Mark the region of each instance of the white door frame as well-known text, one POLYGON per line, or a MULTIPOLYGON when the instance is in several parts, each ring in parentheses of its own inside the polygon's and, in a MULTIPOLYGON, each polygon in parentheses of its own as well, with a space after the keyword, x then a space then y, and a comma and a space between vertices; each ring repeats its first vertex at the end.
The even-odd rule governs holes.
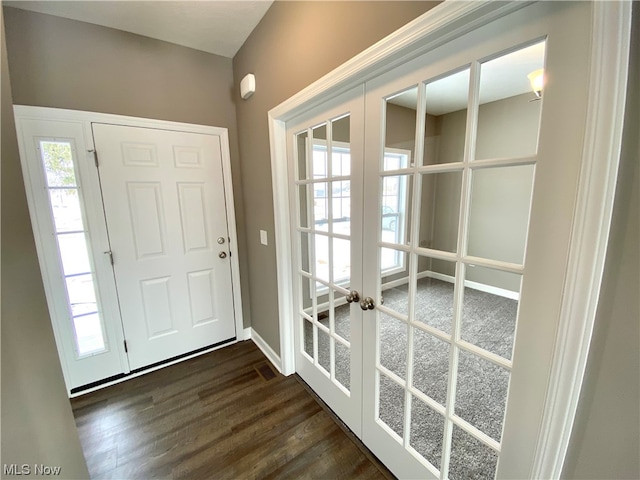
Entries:
MULTIPOLYGON (((581 168, 571 242, 552 370, 547 392, 542 426, 537 446, 531 478, 560 478, 570 438, 583 380, 598 302, 609 234, 619 161, 625 105, 631 23, 631 0, 620 2, 592 2, 592 36, 586 124, 581 168)), ((295 373, 294 322, 294 280, 291 259, 289 192, 286 150, 286 122, 295 116, 343 92, 444 43, 525 6, 532 2, 513 2, 501 4, 484 0, 475 2, 444 2, 377 43, 268 112, 274 204, 279 311, 280 347, 279 369, 286 375, 295 373)))
MULTIPOLYGON (((19 137, 21 139, 20 120, 32 120, 73 123, 82 127, 84 146, 87 150, 95 150, 91 123, 103 123, 117 125, 175 131, 199 134, 215 135, 220 137, 226 213, 228 224, 231 267, 234 309, 234 321, 236 329, 236 341, 244 340, 246 336, 244 331, 240 280, 239 255, 229 147, 228 128, 149 119, 111 114, 44 107, 14 105, 14 114, 19 137)), ((39 229, 29 176, 23 175, 25 183, 29 208, 34 235, 39 252, 43 251, 44 246, 42 238, 43 233, 39 229)), ((61 339, 55 320, 53 325, 66 383, 70 385, 63 353, 60 349, 61 339)), ((40 267, 44 278, 49 278, 50 273, 43 256, 39 254, 40 267)), ((102 208, 99 192, 91 192, 91 202, 100 202, 100 208, 102 208)), ((21 157, 24 170, 26 153, 20 141, 21 157)), ((123 365, 128 365, 126 358, 122 358, 123 365)), ((118 381, 132 378, 127 376, 118 381)), ((123 348, 120 355, 126 355, 123 348)), ((116 381, 101 386, 110 385, 116 381)), ((171 362, 163 366, 175 363, 171 362)))

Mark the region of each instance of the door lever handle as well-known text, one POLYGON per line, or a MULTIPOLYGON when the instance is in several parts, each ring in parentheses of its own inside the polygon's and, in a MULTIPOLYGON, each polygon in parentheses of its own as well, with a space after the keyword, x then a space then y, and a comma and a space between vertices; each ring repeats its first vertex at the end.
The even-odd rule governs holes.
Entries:
POLYGON ((366 297, 360 302, 360 306, 362 310, 366 311, 367 310, 373 310, 375 307, 375 301, 370 297, 366 297))

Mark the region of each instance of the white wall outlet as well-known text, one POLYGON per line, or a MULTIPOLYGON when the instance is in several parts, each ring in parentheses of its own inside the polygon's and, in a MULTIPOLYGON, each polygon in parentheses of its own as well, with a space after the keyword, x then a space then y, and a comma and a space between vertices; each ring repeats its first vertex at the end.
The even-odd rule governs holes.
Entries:
POLYGON ((262 245, 268 245, 268 241, 267 232, 264 230, 260 230, 260 241, 262 245))

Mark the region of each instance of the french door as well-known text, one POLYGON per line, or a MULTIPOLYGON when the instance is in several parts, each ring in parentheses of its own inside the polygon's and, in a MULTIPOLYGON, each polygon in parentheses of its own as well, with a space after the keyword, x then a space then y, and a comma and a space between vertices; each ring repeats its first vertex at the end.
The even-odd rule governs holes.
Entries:
POLYGON ((296 248, 296 370, 395 474, 403 478, 522 478, 530 476, 543 410, 561 304, 581 157, 589 39, 590 7, 587 3, 558 4, 541 2, 516 11, 366 82, 361 96, 358 88, 288 122, 292 224, 292 243, 296 248))

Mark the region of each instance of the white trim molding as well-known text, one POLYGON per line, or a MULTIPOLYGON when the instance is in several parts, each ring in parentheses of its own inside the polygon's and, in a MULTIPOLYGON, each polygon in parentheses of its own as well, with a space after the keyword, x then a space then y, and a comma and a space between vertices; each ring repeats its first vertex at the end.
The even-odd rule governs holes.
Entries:
POLYGON ((631 1, 616 2, 592 2, 593 14, 592 55, 582 164, 579 182, 577 202, 560 320, 541 434, 538 444, 531 478, 560 478, 572 431, 585 371, 598 303, 609 235, 621 149, 628 70, 631 24, 631 1))
MULTIPOLYGON (((235 254, 230 256, 234 311, 234 322, 237 341, 243 340, 246 334, 244 330, 240 278, 237 231, 235 215, 228 132, 228 128, 177 122, 142 118, 112 114, 34 106, 14 105, 14 111, 19 137, 23 136, 21 122, 25 120, 43 121, 77 125, 83 133, 83 146, 91 152, 95 147, 91 124, 105 124, 155 129, 216 136, 220 139, 221 161, 224 186, 225 207, 230 251, 235 254)), ((36 215, 35 201, 32 194, 32 188, 25 164, 26 154, 22 140, 20 140, 21 158, 25 172, 24 178, 30 209, 43 277, 51 275, 41 253, 45 249, 36 215)), ((67 388, 71 390, 67 363, 64 359, 64 351, 60 349, 62 338, 56 325, 56 321, 52 319, 53 326, 65 377, 67 388)), ((120 352, 123 373, 129 374, 129 367, 123 347, 120 352)), ((116 345, 122 345, 124 338, 120 330, 114 338, 116 345)), ((93 201, 102 210, 101 197, 93 201)), ((45 284, 51 284, 44 278, 45 284)), ((117 303, 114 293, 113 301, 117 303)), ((99 187, 93 190, 99 192, 99 187)), ((48 297, 50 304, 52 300, 48 297)))
POLYGON ((252 328, 250 335, 251 339, 255 344, 263 353, 276 369, 281 373, 283 373, 281 360, 280 356, 276 353, 262 337, 252 328))
MULTIPOLYGON (((556 340, 551 381, 548 389, 543 422, 530 478, 559 478, 568 446, 582 384, 600 289, 610 224, 619 160, 628 66, 631 11, 631 0, 619 2, 591 2, 593 15, 592 53, 585 137, 578 197, 573 227, 569 262, 561 313, 560 326, 556 340)), ((482 0, 475 2, 445 1, 371 47, 268 112, 274 205, 282 373, 287 375, 295 372, 293 287, 294 283, 290 236, 289 193, 286 150, 286 122, 319 104, 445 43, 507 14, 526 6, 532 2, 494 2, 482 0)))

